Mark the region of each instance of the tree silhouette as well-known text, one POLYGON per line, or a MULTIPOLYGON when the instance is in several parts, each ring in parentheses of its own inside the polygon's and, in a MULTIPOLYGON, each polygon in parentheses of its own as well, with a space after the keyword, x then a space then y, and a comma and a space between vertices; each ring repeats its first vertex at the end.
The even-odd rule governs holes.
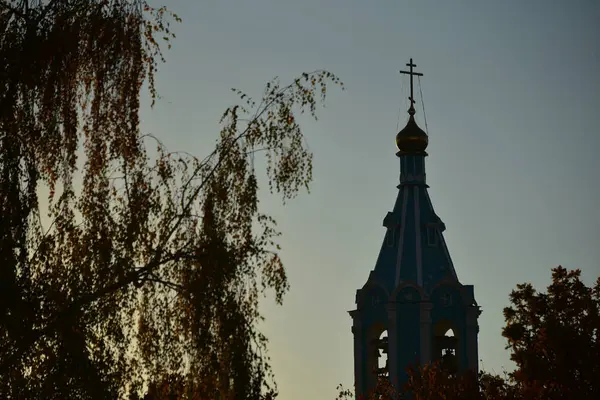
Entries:
POLYGON ((512 360, 516 363, 517 368, 511 375, 525 397, 529 399, 553 399, 600 398, 600 307, 600 276, 593 287, 586 287, 580 278, 581 270, 569 271, 562 267, 558 267, 552 270, 552 283, 548 287, 546 293, 537 292, 531 284, 521 284, 510 294, 511 306, 504 309, 506 326, 503 330, 503 336, 507 338, 512 360))
POLYGON ((242 104, 226 109, 216 147, 203 160, 183 152, 169 152, 158 139, 139 132, 139 95, 146 83, 154 100, 154 75, 162 58, 159 40, 174 38, 167 21, 179 18, 164 8, 155 9, 143 0, 0 0, 0 315, 0 398, 86 399, 139 398, 146 391, 151 398, 242 399, 269 399, 277 394, 266 352, 267 338, 257 330, 260 297, 272 291, 279 304, 289 285, 278 252, 276 222, 258 208, 258 182, 262 172, 254 169, 253 158, 264 154, 267 163, 266 178, 271 190, 287 201, 307 187, 312 177, 312 158, 295 115, 303 110, 314 116, 319 102, 324 101, 329 83, 342 84, 328 71, 307 72, 285 87, 276 80, 269 82, 259 102, 238 91, 242 104))

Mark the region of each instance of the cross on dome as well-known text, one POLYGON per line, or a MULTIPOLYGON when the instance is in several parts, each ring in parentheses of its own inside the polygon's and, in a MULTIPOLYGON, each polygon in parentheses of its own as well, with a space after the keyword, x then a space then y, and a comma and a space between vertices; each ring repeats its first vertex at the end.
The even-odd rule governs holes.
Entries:
POLYGON ((428 145, 428 136, 417 124, 414 118, 415 111, 414 104, 414 76, 423 76, 423 74, 418 72, 414 72, 413 68, 416 66, 411 58, 409 63, 405 65, 409 67, 409 71, 400 71, 401 74, 406 74, 410 76, 410 107, 408 111, 409 117, 407 124, 396 136, 396 144, 400 153, 427 154, 424 152, 428 145))
POLYGON ((410 95, 409 99, 411 103, 408 113, 413 116, 415 112, 414 106, 415 100, 414 102, 413 85, 413 77, 416 76, 423 76, 423 73, 413 72, 413 67, 416 67, 417 65, 413 63, 413 59, 411 58, 409 63, 405 65, 409 67, 409 71, 404 71, 400 70, 399 72, 402 74, 406 74, 410 76, 410 95))

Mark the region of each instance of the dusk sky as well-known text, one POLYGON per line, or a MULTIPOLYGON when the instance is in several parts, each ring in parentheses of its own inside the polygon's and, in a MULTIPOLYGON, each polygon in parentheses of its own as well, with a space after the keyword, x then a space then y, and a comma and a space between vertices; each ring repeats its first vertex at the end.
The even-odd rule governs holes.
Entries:
MULTIPOLYGON (((513 368, 501 334, 509 292, 519 283, 529 281, 542 290, 550 283, 550 269, 558 265, 582 269, 584 281, 590 286, 600 273, 600 0, 515 0, 493 1, 309 0, 165 0, 164 4, 184 19, 174 28, 177 38, 158 74, 158 89, 163 97, 152 111, 145 100, 141 127, 163 139, 169 148, 204 156, 214 147, 222 112, 238 100, 229 88, 236 87, 258 98, 266 82, 278 75, 284 84, 305 71, 327 69, 341 77, 348 90, 332 90, 317 122, 301 119, 314 160, 314 180, 310 194, 303 194, 283 207, 279 198, 263 193, 261 207, 279 221, 283 257, 292 287, 280 308, 268 297, 264 309, 267 320, 261 327, 270 339, 270 354, 282 400, 334 399, 337 385, 353 386, 353 346, 349 310, 354 309, 355 291, 365 283, 384 239, 383 217, 394 207, 400 170, 393 138, 407 120, 408 77, 398 73, 412 57, 423 75, 421 81, 429 138, 427 177, 434 208, 446 225, 445 236, 460 282, 474 285, 476 299, 481 307, 479 348, 480 368, 497 373, 513 368)), ((417 85, 417 121, 425 129, 421 100, 417 85)))

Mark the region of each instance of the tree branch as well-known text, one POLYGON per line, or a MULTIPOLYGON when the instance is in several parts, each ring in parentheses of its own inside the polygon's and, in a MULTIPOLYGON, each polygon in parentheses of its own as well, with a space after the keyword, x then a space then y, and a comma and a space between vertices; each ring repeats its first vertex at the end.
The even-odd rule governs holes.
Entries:
POLYGON ((175 282, 167 281, 160 278, 153 274, 149 274, 142 280, 145 281, 152 282, 162 284, 178 292, 183 294, 186 290, 185 287, 175 282))

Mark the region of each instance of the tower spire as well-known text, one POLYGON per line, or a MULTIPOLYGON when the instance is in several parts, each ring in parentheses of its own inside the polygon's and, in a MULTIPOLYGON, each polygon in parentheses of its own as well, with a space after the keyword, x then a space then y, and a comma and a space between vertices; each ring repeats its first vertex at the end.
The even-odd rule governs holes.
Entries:
POLYGON ((415 76, 423 76, 423 74, 422 73, 414 72, 412 68, 417 66, 417 65, 413 63, 413 59, 411 58, 409 63, 405 65, 409 67, 409 71, 404 71, 400 70, 399 72, 402 74, 406 74, 410 76, 410 98, 409 96, 410 103, 410 107, 408 111, 409 115, 413 115, 415 114, 414 103, 415 103, 414 96, 414 92, 413 87, 414 89, 413 78, 415 76))
POLYGON ((410 76, 410 101, 409 116, 406 125, 396 136, 397 153, 400 163, 400 182, 396 199, 392 211, 388 212, 382 222, 386 232, 376 261, 365 284, 355 294, 356 309, 350 312, 353 322, 352 330, 354 339, 354 365, 356 398, 367 397, 376 387, 383 374, 398 389, 402 388, 409 378, 406 372, 408 366, 439 361, 448 372, 478 371, 478 318, 480 311, 475 299, 473 286, 460 283, 443 234, 446 227, 434 210, 426 181, 425 160, 429 137, 415 122, 414 77, 424 75, 414 71, 415 64, 411 58, 407 71, 399 71, 410 76), (386 355, 385 368, 379 368, 385 362, 380 350, 386 355))

